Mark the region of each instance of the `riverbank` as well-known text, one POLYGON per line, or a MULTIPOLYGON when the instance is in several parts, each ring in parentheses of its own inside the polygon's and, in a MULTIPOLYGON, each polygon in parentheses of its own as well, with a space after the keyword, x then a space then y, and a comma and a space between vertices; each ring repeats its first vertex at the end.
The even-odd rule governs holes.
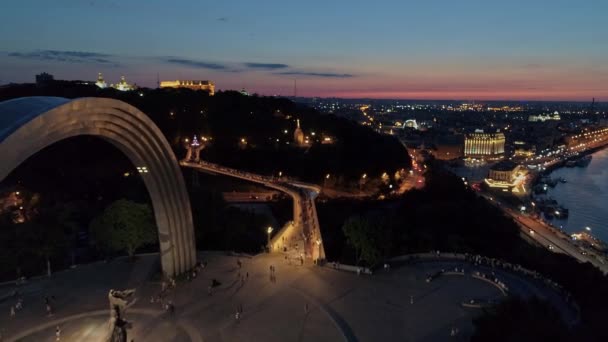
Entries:
POLYGON ((554 167, 544 172, 541 176, 567 180, 567 183, 561 183, 554 187, 549 187, 546 195, 540 195, 536 198, 550 197, 569 209, 569 215, 567 219, 549 221, 554 225, 561 228, 569 234, 592 230, 594 236, 602 241, 608 241, 608 217, 605 205, 608 201, 608 149, 603 146, 586 151, 585 155, 593 154, 593 158, 589 166, 582 168, 578 167, 574 168, 554 167))
MULTIPOLYGON (((539 172, 539 175, 549 175, 554 171, 560 168, 564 167, 567 161, 573 159, 571 158, 567 158, 546 168, 543 171, 539 172)), ((604 144, 584 151, 579 152, 579 154, 576 159, 578 159, 584 157, 588 155, 591 155, 604 149, 608 148, 608 141, 604 144)), ((537 184, 532 184, 533 186, 537 184)))

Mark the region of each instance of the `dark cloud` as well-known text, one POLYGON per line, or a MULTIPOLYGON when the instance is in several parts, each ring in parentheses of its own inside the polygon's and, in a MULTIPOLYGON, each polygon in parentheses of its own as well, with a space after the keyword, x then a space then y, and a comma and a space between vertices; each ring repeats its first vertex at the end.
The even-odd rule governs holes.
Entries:
POLYGON ((275 73, 279 75, 298 76, 309 76, 313 77, 332 78, 349 78, 354 77, 356 76, 351 74, 329 73, 314 72, 296 71, 287 71, 285 72, 275 73))
POLYGON ((163 61, 168 63, 203 69, 220 70, 228 71, 228 67, 222 64, 209 62, 190 60, 191 59, 175 58, 168 58, 163 61))
POLYGON ((244 63, 245 66, 249 68, 256 69, 273 69, 271 70, 277 69, 281 69, 288 68, 289 66, 285 64, 275 63, 244 63))
POLYGON ((36 50, 38 51, 24 52, 12 52, 8 54, 10 56, 25 59, 48 61, 55 61, 71 63, 84 63, 107 64, 116 64, 108 58, 113 57, 108 54, 96 53, 92 52, 74 51, 46 50, 36 50))

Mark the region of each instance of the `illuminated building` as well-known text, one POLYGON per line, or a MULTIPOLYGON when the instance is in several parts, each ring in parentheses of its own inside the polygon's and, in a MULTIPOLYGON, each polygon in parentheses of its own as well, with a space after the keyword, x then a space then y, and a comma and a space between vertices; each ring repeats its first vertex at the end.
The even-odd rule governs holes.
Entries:
POLYGON ((526 157, 526 158, 535 156, 536 152, 536 147, 532 146, 525 142, 521 141, 516 141, 513 143, 514 147, 513 156, 516 157, 526 157))
POLYGON ((96 83, 94 84, 100 88, 107 88, 107 84, 104 80, 102 73, 98 73, 98 78, 96 83))
POLYGON ((322 140, 321 141, 322 144, 333 144, 334 142, 334 138, 333 138, 329 136, 324 136, 322 140))
POLYGON ((485 183, 492 188, 513 188, 513 192, 519 192, 514 189, 524 185, 524 181, 527 174, 527 170, 514 162, 507 160, 503 161, 499 162, 492 166, 489 171, 488 178, 485 179, 485 183))
POLYGON ((304 138, 304 134, 300 126, 300 122, 298 118, 297 120, 297 126, 294 132, 294 142, 299 146, 304 146, 305 144, 304 138))
POLYGON ((503 133, 499 132, 495 133, 490 133, 476 132, 465 135, 464 152, 465 157, 470 158, 494 160, 504 158, 505 137, 503 133))
POLYGON ((186 88, 194 90, 201 90, 208 91, 209 95, 213 96, 215 92, 215 85, 212 81, 204 80, 177 80, 173 81, 160 81, 160 88, 186 88))
POLYGON ((413 128, 417 130, 418 129, 418 125, 415 119, 409 119, 411 120, 406 120, 404 126, 406 127, 413 128))
POLYGON ((516 112, 523 111, 523 107, 519 106, 515 106, 511 107, 512 106, 504 106, 500 107, 488 107, 487 109, 488 111, 497 112, 516 112))
POLYGON ((528 121, 533 122, 544 122, 549 120, 553 120, 557 121, 561 120, 561 115, 560 117, 559 112, 556 111, 552 114, 548 114, 544 115, 543 114, 535 115, 531 115, 528 117, 528 121))
POLYGON ((136 88, 132 85, 126 82, 126 80, 124 76, 121 76, 121 79, 119 83, 110 86, 120 91, 130 91, 135 89, 136 88))
POLYGON ((520 166, 512 161, 505 160, 493 165, 490 169, 488 178, 495 181, 499 181, 509 183, 511 183, 515 178, 516 173, 520 170, 520 166))

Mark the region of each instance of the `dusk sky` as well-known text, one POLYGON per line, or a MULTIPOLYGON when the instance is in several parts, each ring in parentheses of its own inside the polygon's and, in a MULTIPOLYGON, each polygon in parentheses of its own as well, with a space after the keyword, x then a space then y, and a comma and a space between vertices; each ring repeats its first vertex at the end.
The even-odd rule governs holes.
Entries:
POLYGON ((293 80, 297 78, 298 96, 433 99, 591 100, 608 101, 608 0, 530 0, 524 1, 456 0, 376 1, 309 0, 303 1, 103 0, 0 0, 0 84, 12 82, 33 82, 35 74, 45 71, 60 79, 94 80, 101 71, 108 82, 116 83, 121 75, 141 86, 155 87, 158 73, 161 80, 184 79, 214 80, 218 89, 242 89, 266 95, 293 95, 293 80))

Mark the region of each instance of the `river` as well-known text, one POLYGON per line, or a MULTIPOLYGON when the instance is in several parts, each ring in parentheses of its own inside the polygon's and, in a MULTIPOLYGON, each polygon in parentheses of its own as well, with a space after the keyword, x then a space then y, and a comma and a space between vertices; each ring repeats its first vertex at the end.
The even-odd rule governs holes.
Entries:
POLYGON ((568 183, 558 183, 556 187, 549 189, 548 195, 557 201, 561 205, 569 209, 569 218, 565 220, 552 220, 554 226, 562 226, 564 230, 570 233, 579 232, 586 227, 590 227, 592 235, 608 243, 608 148, 593 153, 593 159, 587 167, 576 167, 570 168, 564 167, 554 170, 551 174, 551 178, 564 178, 568 183))

